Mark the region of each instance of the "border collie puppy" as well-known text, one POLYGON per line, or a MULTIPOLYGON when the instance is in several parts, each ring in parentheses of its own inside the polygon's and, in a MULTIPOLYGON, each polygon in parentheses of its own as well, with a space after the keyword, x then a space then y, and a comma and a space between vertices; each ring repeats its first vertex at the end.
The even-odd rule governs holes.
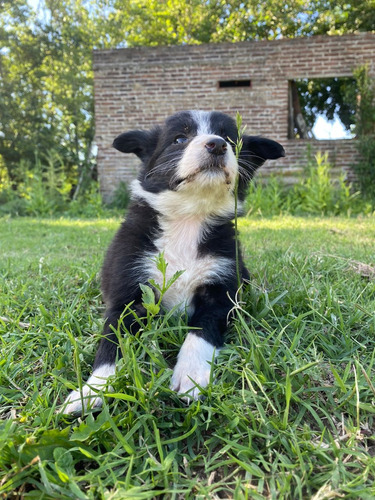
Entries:
MULTIPOLYGON (((180 350, 171 381, 171 388, 188 398, 199 398, 199 387, 205 387, 209 382, 211 363, 223 344, 227 321, 238 286, 236 270, 235 232, 232 221, 234 217, 236 179, 238 175, 238 194, 239 208, 244 198, 246 188, 256 169, 268 159, 276 159, 285 155, 283 147, 270 139, 245 135, 238 163, 233 150, 238 137, 237 127, 233 119, 219 112, 185 111, 169 117, 162 126, 149 131, 132 131, 120 134, 112 145, 122 153, 134 153, 143 163, 138 179, 132 183, 132 201, 125 220, 116 235, 107 253, 102 271, 102 290, 107 309, 105 328, 96 356, 92 373, 82 391, 72 391, 61 410, 65 413, 76 413, 82 411, 82 399, 85 408, 101 407, 102 402, 97 393, 106 386, 107 379, 115 373, 116 358, 121 355, 114 330, 120 326, 131 332, 139 326, 131 315, 120 318, 126 306, 131 303, 139 317, 145 315, 140 284, 147 284, 152 280, 162 283, 162 273, 156 267, 155 258, 162 252, 167 265, 166 278, 170 278, 178 271, 184 271, 163 296, 162 305, 167 310, 173 308, 187 311, 190 329, 180 350)), ((239 266, 242 279, 247 279, 249 275, 240 256, 239 266)))

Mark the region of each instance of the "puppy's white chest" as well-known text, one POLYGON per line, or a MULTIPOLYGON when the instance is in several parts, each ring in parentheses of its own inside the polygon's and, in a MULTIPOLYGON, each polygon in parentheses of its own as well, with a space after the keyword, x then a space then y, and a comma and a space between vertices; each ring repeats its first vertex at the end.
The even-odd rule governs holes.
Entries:
MULTIPOLYGON (((163 304, 166 308, 170 309, 176 306, 181 309, 187 308, 191 313, 191 303, 195 290, 201 285, 210 282, 219 271, 219 260, 212 256, 198 256, 198 247, 203 238, 205 230, 203 220, 192 217, 190 218, 168 219, 166 218, 160 221, 162 234, 155 242, 158 252, 164 254, 164 258, 167 264, 166 275, 167 280, 171 279, 176 272, 183 271, 183 273, 166 292, 163 297, 163 304)), ((157 269, 154 263, 150 270, 151 277, 158 283, 162 283, 163 278, 161 272, 157 269)))

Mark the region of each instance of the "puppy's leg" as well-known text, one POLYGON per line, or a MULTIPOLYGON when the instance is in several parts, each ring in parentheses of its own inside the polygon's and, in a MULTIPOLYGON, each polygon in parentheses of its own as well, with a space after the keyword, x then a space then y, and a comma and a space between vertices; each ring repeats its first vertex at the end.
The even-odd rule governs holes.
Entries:
POLYGON ((231 303, 227 295, 227 288, 222 285, 209 285, 198 288, 193 300, 194 312, 189 321, 189 325, 198 329, 189 332, 180 350, 171 381, 171 388, 181 394, 187 393, 186 399, 198 399, 200 392, 198 385, 203 388, 208 385, 210 379, 211 365, 223 344, 227 323, 227 317, 231 307, 231 303))
MULTIPOLYGON (((105 326, 103 336, 100 342, 93 367, 93 372, 83 387, 81 392, 77 390, 71 392, 65 401, 61 409, 61 413, 68 414, 76 414, 87 409, 100 408, 102 405, 102 400, 97 393, 104 390, 111 392, 112 388, 107 386, 108 378, 115 374, 115 367, 116 359, 122 355, 118 345, 117 335, 113 331, 113 327, 118 329, 119 321, 124 308, 109 311, 107 314, 108 317, 105 326)), ((130 331, 134 322, 133 315, 125 316, 121 321, 121 330, 126 330, 130 331)))

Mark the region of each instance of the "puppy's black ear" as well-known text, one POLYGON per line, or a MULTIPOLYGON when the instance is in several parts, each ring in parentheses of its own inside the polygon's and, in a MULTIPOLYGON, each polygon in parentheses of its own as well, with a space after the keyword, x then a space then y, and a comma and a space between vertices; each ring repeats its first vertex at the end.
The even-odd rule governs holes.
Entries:
POLYGON ((243 145, 240 156, 245 160, 252 164, 256 168, 261 166, 267 159, 276 159, 285 156, 285 150, 280 144, 275 141, 257 136, 243 136, 243 145))
POLYGON ((146 131, 136 130, 124 133, 115 138, 113 145, 114 148, 124 153, 133 153, 139 157, 143 161, 145 161, 152 156, 153 152, 155 151, 159 135, 159 129, 156 128, 150 131, 146 131))

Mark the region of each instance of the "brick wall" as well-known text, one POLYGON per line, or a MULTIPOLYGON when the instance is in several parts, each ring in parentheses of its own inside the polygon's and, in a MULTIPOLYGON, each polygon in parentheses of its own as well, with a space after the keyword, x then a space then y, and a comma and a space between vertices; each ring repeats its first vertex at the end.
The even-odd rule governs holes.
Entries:
POLYGON ((192 46, 146 47, 100 51, 94 51, 96 140, 98 148, 98 167, 101 189, 105 199, 110 197, 120 180, 128 181, 135 177, 139 162, 130 155, 124 155, 111 148, 112 140, 121 132, 137 128, 148 129, 176 111, 191 109, 218 110, 233 116, 239 111, 249 134, 261 134, 283 143, 287 153, 286 158, 267 163, 262 170, 262 175, 273 173, 282 174, 288 182, 293 182, 306 161, 306 145, 310 143, 312 152, 319 150, 328 151, 330 160, 338 172, 342 168, 348 170, 356 157, 354 141, 348 140, 325 141, 288 140, 288 81, 293 79, 350 76, 355 68, 365 63, 370 65, 370 74, 375 75, 375 34, 361 33, 339 37, 318 36, 305 38, 192 46), (219 80, 235 80, 251 79, 251 88, 218 88, 219 80))

